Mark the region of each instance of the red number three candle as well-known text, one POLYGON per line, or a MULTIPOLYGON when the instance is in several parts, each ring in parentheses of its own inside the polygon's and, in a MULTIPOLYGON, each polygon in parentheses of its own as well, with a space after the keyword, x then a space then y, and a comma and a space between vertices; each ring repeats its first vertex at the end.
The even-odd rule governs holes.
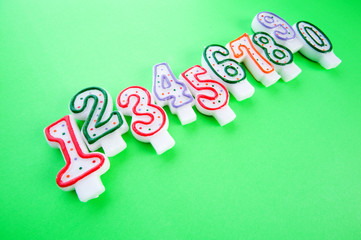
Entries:
POLYGON ((120 93, 117 99, 117 108, 126 115, 132 116, 131 131, 136 139, 143 142, 150 142, 155 149, 157 154, 161 154, 174 146, 175 142, 168 132, 168 118, 164 110, 155 104, 148 90, 142 87, 137 86, 133 86, 125 89, 120 93))
POLYGON ((100 175, 106 172, 109 168, 109 160, 102 153, 89 153, 84 143, 82 142, 80 132, 72 116, 67 115, 44 129, 46 139, 51 147, 59 147, 62 153, 66 163, 65 167, 60 170, 56 178, 57 185, 62 189, 66 191, 75 190, 80 200, 81 201, 85 202, 100 195, 105 189, 100 179, 100 175))

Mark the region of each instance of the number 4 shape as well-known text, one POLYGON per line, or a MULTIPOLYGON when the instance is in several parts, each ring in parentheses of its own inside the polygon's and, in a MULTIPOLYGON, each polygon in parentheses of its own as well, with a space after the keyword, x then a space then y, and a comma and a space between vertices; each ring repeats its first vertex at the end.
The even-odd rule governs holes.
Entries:
POLYGON ((196 120, 196 115, 192 107, 194 104, 194 100, 192 96, 184 83, 180 81, 175 77, 167 63, 162 63, 154 65, 153 70, 153 93, 155 97, 155 102, 161 107, 168 105, 172 113, 177 115, 183 126, 196 120))

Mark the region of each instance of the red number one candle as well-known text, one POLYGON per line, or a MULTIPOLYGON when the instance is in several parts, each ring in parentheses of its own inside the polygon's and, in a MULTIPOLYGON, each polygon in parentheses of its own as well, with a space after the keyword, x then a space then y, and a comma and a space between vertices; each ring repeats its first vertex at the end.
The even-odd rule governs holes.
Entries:
POLYGON ((85 202, 91 199, 98 197, 105 189, 99 177, 109 169, 109 160, 104 154, 98 153, 89 153, 86 146, 82 140, 80 132, 72 116, 67 115, 44 129, 45 136, 50 146, 60 148, 66 163, 65 167, 60 170, 56 178, 57 185, 63 190, 68 191, 75 189, 80 201, 85 202))

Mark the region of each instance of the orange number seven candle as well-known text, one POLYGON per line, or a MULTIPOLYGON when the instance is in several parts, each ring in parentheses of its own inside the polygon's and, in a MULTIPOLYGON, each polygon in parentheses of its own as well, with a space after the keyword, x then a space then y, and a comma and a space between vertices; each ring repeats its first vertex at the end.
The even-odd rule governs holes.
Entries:
POLYGON ((65 167, 60 170, 56 178, 57 185, 63 190, 68 191, 75 189, 80 201, 85 202, 91 199, 98 197, 105 189, 100 179, 100 175, 106 172, 109 168, 109 161, 107 157, 100 153, 89 153, 84 143, 82 142, 80 132, 72 116, 67 115, 44 129, 45 136, 50 146, 60 148, 66 163, 65 167))
POLYGON ((255 48, 248 34, 246 33, 240 37, 232 41, 225 46, 231 53, 232 58, 239 62, 243 62, 247 68, 252 74, 256 80, 261 82, 265 86, 267 87, 277 82, 280 77, 275 70, 272 64, 259 53, 255 48))

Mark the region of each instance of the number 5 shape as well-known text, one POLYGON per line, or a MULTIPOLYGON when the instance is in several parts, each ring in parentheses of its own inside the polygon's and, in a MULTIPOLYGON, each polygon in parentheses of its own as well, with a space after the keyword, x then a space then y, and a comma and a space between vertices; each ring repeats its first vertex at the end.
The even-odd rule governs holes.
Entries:
POLYGON ((195 97, 196 101, 196 106, 199 111, 205 115, 214 116, 221 126, 227 124, 235 119, 236 115, 228 105, 229 95, 225 87, 220 83, 214 80, 211 80, 205 69, 198 65, 197 65, 190 68, 181 74, 179 78, 183 80, 189 88, 191 93, 195 97))

